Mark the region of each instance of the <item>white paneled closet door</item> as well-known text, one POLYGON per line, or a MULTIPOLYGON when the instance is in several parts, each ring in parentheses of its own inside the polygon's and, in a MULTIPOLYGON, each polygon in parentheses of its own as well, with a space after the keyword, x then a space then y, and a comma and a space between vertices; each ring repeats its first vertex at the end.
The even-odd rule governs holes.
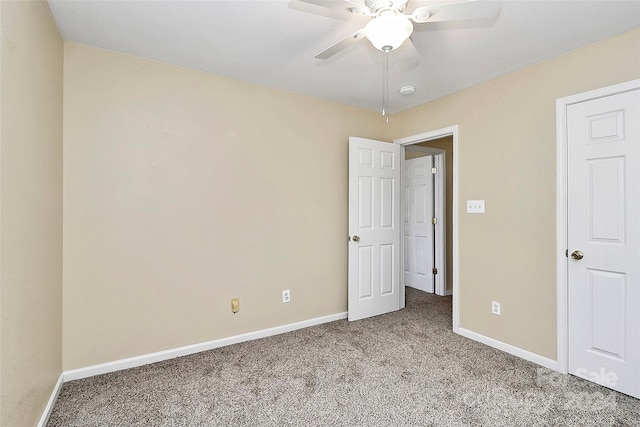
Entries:
POLYGON ((573 104, 567 107, 567 137, 568 159, 567 209, 568 275, 568 366, 569 372, 640 399, 640 89, 573 104))

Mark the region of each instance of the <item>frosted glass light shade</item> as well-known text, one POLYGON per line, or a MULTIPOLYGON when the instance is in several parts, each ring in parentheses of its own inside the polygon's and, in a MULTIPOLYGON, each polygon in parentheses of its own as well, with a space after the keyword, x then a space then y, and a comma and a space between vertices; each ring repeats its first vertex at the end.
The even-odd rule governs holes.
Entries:
POLYGON ((380 50, 385 51, 393 50, 401 46, 404 41, 412 34, 413 26, 409 19, 404 15, 398 15, 394 13, 387 13, 375 18, 368 22, 365 28, 365 36, 369 39, 373 46, 380 50))

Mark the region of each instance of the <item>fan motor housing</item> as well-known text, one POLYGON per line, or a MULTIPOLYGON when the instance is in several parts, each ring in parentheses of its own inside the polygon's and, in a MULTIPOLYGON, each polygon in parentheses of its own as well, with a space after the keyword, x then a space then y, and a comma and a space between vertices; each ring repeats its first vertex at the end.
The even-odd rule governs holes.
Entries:
POLYGON ((365 0, 365 4, 369 9, 372 13, 377 14, 385 10, 393 10, 398 12, 403 13, 407 6, 408 0, 365 0))

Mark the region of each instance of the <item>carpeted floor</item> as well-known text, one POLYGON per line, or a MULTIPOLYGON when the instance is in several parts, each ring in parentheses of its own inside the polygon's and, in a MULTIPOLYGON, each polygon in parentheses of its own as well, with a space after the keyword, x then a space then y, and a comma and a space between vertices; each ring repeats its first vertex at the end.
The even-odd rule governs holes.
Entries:
POLYGON ((451 331, 451 298, 435 296, 407 288, 407 309, 357 322, 338 321, 276 336, 235 345, 137 368, 65 383, 47 426, 410 426, 640 426, 640 401, 575 377, 562 375, 455 334, 451 331))

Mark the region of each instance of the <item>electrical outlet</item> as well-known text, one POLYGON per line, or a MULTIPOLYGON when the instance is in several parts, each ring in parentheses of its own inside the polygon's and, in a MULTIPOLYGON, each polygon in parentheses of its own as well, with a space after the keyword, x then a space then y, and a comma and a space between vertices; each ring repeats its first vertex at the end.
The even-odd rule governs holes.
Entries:
POLYGON ((500 303, 495 301, 492 301, 491 310, 492 314, 496 315, 500 315, 501 314, 501 310, 500 303))
POLYGON ((231 300, 231 309, 232 313, 237 313, 239 310, 239 298, 236 297, 231 300))
POLYGON ((290 302, 291 299, 290 290, 287 289, 282 291, 282 301, 283 303, 287 303, 290 302))

